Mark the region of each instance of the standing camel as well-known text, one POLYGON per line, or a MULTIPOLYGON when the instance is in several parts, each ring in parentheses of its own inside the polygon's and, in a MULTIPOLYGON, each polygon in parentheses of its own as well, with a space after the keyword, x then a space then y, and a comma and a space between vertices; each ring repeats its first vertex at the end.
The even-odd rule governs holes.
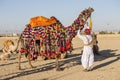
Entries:
POLYGON ((31 60, 36 60, 38 55, 45 57, 44 56, 48 58, 49 59, 53 57, 57 58, 56 59, 56 70, 60 70, 60 67, 58 62, 60 58, 63 53, 69 50, 67 47, 69 46, 66 43, 69 38, 70 41, 70 43, 75 36, 76 36, 78 28, 79 29, 83 29, 85 24, 86 24, 87 19, 90 17, 92 12, 94 11, 93 8, 90 8, 83 10, 79 16, 78 17, 72 24, 73 25, 67 26, 69 27, 64 27, 55 17, 51 17, 50 19, 43 17, 37 17, 31 18, 30 23, 30 24, 26 26, 26 27, 22 33, 21 35, 18 43, 21 42, 21 46, 20 53, 18 55, 18 59, 19 69, 21 69, 20 62, 22 53, 23 54, 25 54, 28 60, 30 67, 33 68, 33 65, 31 64, 31 60))

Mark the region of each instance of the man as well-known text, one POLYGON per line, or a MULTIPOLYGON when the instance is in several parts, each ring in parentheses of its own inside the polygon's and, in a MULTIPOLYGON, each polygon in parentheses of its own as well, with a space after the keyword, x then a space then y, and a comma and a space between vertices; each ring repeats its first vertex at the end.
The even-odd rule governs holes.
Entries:
POLYGON ((91 71, 92 70, 92 66, 94 61, 94 56, 92 46, 93 46, 92 41, 93 41, 90 29, 86 28, 84 32, 85 32, 85 35, 81 35, 80 31, 81 32, 79 29, 77 34, 80 39, 82 39, 82 40, 84 44, 83 52, 81 60, 83 68, 84 68, 84 71, 91 71))

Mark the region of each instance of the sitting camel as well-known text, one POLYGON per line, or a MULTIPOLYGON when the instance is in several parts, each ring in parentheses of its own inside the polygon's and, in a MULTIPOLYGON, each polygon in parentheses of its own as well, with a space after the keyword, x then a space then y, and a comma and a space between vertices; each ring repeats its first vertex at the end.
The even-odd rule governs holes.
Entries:
MULTIPOLYGON (((7 53, 5 52, 11 53, 15 52, 17 44, 16 46, 12 40, 6 40, 3 44, 3 53, 7 53)), ((16 41, 17 41, 17 40, 16 39, 16 41)))
MULTIPOLYGON (((13 53, 17 50, 16 49, 17 44, 16 46, 12 40, 6 40, 5 42, 4 40, 3 47, 2 51, 3 49, 3 54, 0 55, 0 59, 3 60, 9 60, 12 53, 13 53)), ((16 41, 17 41, 17 40, 16 39, 16 41)))

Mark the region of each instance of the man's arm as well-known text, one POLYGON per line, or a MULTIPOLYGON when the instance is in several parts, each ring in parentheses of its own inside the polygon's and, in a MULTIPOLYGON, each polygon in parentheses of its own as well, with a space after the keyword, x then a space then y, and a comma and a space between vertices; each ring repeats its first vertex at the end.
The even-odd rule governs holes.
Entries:
POLYGON ((80 30, 78 30, 77 35, 80 39, 83 39, 83 34, 82 36, 80 32, 82 31, 80 30))

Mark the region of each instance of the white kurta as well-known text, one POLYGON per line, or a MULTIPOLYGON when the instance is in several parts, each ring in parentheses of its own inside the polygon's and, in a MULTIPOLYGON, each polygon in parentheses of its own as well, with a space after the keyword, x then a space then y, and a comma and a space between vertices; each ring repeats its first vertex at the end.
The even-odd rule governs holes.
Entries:
MULTIPOLYGON (((94 56, 92 46, 92 44, 86 46, 85 47, 84 45, 82 57, 81 59, 82 65, 84 68, 84 69, 91 68, 93 64, 94 60, 94 56)), ((92 40, 92 35, 88 35, 84 36, 86 35, 81 35, 79 29, 77 35, 81 40, 82 40, 84 44, 87 44, 91 42, 92 40), (86 37, 87 37, 87 38, 86 39, 86 37)))

